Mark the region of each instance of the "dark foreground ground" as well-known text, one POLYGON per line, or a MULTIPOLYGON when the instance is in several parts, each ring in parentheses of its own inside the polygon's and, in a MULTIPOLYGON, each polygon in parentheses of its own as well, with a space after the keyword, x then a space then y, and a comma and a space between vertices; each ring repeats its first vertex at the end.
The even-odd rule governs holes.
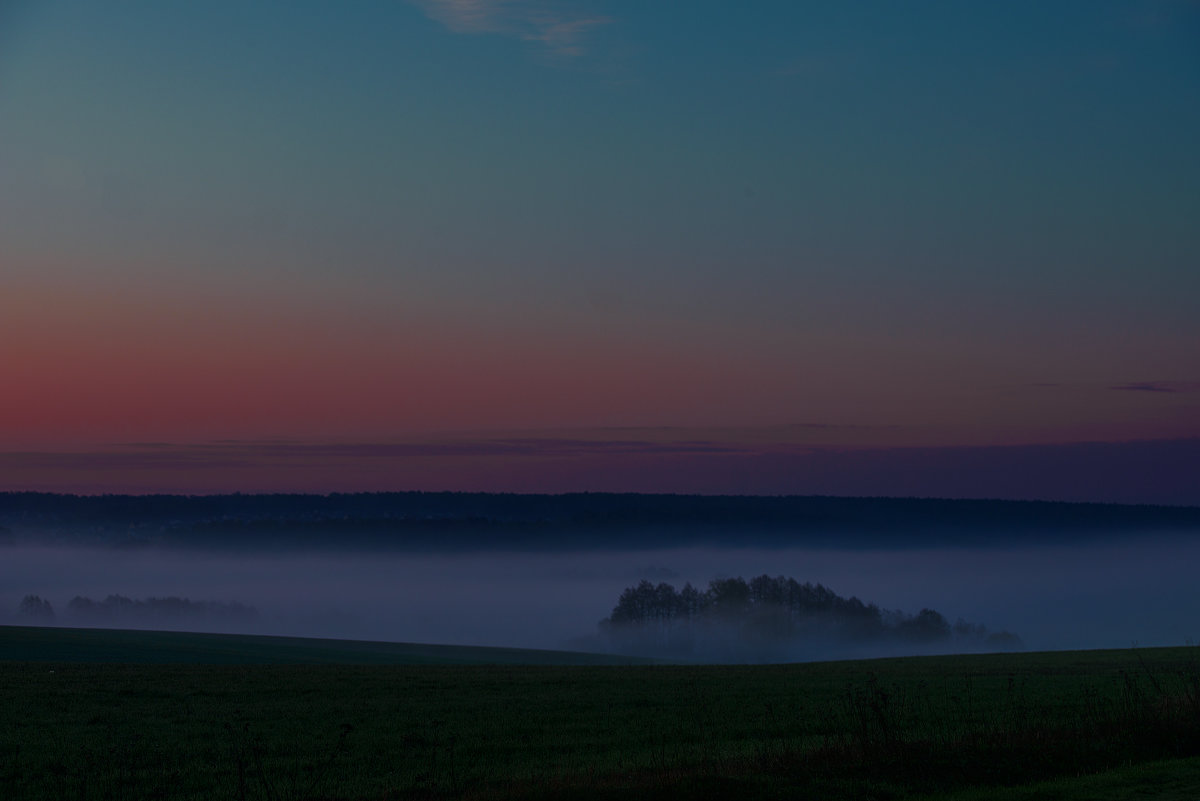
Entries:
POLYGON ((577 655, 205 635, 0 628, 0 795, 7 799, 215 799, 589 798, 901 798, 1012 799, 1194 798, 1200 796, 1200 651, 1189 648, 932 657, 778 666, 596 665, 577 655))

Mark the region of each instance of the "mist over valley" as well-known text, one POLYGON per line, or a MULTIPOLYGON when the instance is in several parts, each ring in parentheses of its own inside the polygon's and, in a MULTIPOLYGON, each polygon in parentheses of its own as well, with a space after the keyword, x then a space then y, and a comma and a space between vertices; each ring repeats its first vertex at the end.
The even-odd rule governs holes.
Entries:
MULTIPOLYGON (((952 624, 960 620, 1016 635, 1031 650, 1176 645, 1200 640, 1200 598, 1194 590, 1194 569, 1200 548, 1191 538, 1155 535, 1062 546, 874 549, 689 547, 630 550, 427 554, 282 551, 248 554, 153 548, 130 549, 29 546, 5 547, 0 582, 0 620, 9 624, 130 627, 553 649, 610 650, 614 644, 600 636, 599 621, 612 615, 622 593, 643 582, 704 589, 717 579, 787 576, 889 610, 912 614, 933 609, 952 624), (53 620, 19 614, 23 598, 33 594, 53 606, 53 620), (81 614, 79 598, 98 605, 117 595, 126 614, 81 614), (162 604, 156 613, 145 604, 150 599, 186 599, 192 610, 162 604), (220 614, 235 608, 253 613, 220 614)), ((786 652, 723 651, 663 654, 679 659, 702 658, 712 661, 783 661, 988 648, 952 641, 924 643, 809 644, 786 652)))

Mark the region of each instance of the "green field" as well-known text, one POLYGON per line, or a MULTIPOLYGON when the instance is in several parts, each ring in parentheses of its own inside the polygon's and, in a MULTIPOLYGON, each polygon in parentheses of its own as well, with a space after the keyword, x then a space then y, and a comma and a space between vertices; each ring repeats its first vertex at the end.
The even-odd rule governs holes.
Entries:
POLYGON ((7 799, 204 799, 597 798, 929 798, 951 799, 1194 798, 1200 796, 1200 653, 1194 648, 930 657, 776 666, 565 665, 588 657, 541 652, 132 632, 0 627, 0 797, 7 799))

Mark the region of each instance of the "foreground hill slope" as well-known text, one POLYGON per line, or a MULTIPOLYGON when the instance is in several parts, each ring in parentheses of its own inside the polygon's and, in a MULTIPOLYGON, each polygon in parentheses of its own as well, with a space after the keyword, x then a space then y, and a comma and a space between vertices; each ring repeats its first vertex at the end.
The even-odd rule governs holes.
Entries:
POLYGON ((133 630, 0 626, 0 661, 83 663, 254 665, 588 665, 645 664, 650 660, 576 652, 487 647, 477 647, 248 635, 133 630))

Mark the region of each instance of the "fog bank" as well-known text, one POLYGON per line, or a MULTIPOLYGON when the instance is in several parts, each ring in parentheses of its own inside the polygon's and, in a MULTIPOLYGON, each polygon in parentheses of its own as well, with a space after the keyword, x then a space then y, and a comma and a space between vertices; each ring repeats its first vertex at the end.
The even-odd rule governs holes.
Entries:
POLYGON ((56 625, 84 625, 70 614, 68 604, 76 595, 101 600, 114 593, 132 598, 169 597, 254 606, 259 614, 252 620, 226 621, 156 619, 150 627, 451 644, 542 648, 597 647, 596 624, 610 614, 622 590, 643 579, 704 587, 714 578, 788 575, 888 609, 910 612, 932 607, 952 622, 958 618, 1014 632, 1033 650, 1171 645, 1200 641, 1200 594, 1194 590, 1194 571, 1200 544, 1162 537, 1104 542, 1085 547, 1051 547, 850 551, 787 549, 684 549, 548 554, 476 554, 468 556, 316 555, 232 556, 147 550, 125 551, 54 548, 8 548, 0 552, 0 623, 38 623, 15 614, 23 597, 33 593, 53 604, 56 625))

